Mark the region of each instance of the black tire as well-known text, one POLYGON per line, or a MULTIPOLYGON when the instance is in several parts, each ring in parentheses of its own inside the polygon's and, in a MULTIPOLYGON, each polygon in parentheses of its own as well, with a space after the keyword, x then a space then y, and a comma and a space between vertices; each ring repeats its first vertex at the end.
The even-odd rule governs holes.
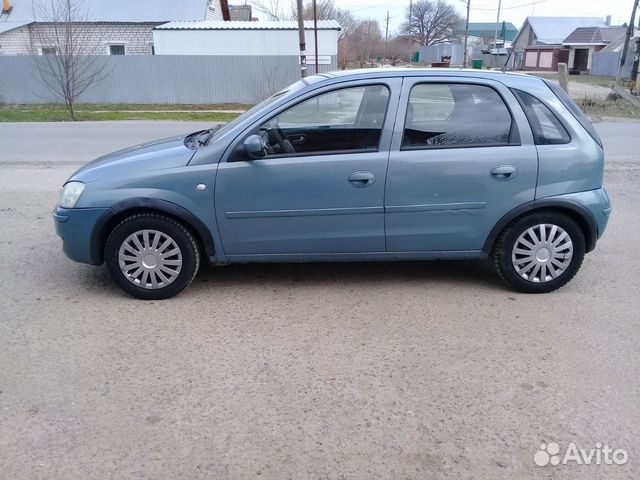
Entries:
POLYGON ((197 242, 189 229, 182 224, 161 214, 145 213, 130 216, 118 224, 111 232, 106 242, 104 252, 105 262, 110 275, 113 280, 120 288, 133 297, 145 300, 157 300, 170 298, 185 289, 193 280, 199 268, 200 260, 200 255, 197 242), (159 232, 173 240, 179 249, 181 257, 181 268, 172 281, 165 286, 154 288, 145 288, 136 284, 126 276, 121 269, 119 261, 119 254, 121 246, 131 235, 142 230, 154 230, 159 232))
POLYGON ((540 212, 521 217, 513 222, 500 234, 493 249, 492 258, 495 267, 500 277, 515 290, 526 293, 547 293, 555 290, 566 284, 575 276, 583 261, 586 248, 584 233, 576 222, 568 216, 554 212, 540 212), (538 279, 530 280, 517 272, 513 257, 514 247, 519 238, 530 228, 543 224, 556 225, 566 232, 572 243, 573 251, 568 266, 555 278, 542 282, 538 279))

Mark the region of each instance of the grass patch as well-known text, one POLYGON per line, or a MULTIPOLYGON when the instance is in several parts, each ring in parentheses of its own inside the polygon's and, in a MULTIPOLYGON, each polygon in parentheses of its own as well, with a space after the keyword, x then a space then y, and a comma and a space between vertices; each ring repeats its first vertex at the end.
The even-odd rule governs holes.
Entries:
MULTIPOLYGON (((107 111, 95 112, 78 110, 76 114, 77 121, 108 121, 131 120, 161 120, 194 121, 228 122, 237 117, 238 113, 224 113, 191 111, 181 112, 148 111, 144 112, 134 111, 107 111)), ((0 108, 0 122, 56 122, 71 121, 70 116, 66 110, 58 109, 44 109, 24 110, 0 108)))
MULTIPOLYGON (((570 75, 568 78, 570 83, 573 82, 600 86, 607 87, 612 83, 613 79, 608 77, 603 77, 588 75, 570 75)), ((547 79, 557 81, 560 79, 558 73, 536 73, 536 76, 547 79)))
MULTIPOLYGON (((228 122, 237 117, 238 113, 211 111, 218 110, 244 111, 253 106, 234 103, 226 104, 200 104, 196 105, 182 104, 79 104, 75 106, 77 120, 82 121, 152 120, 170 120, 228 122)), ((63 105, 55 104, 27 105, 0 105, 0 122, 54 122, 71 121, 70 116, 63 105)))
POLYGON ((576 101, 578 105, 587 115, 598 116, 620 117, 633 118, 640 118, 640 109, 629 101, 615 94, 610 94, 606 99, 596 98, 588 96, 584 96, 576 101))

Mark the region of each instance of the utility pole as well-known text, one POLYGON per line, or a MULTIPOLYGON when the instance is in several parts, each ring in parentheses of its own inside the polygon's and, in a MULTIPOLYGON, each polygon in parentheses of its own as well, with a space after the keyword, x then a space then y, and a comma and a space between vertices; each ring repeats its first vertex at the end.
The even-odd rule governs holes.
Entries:
POLYGON ((498 0, 498 8, 496 21, 495 30, 494 49, 495 47, 497 50, 498 31, 498 27, 500 19, 501 1, 502 0, 498 0))
POLYGON ((464 41, 463 64, 463 68, 467 68, 467 60, 468 54, 467 56, 468 38, 469 23, 470 11, 470 0, 466 0, 466 17, 465 32, 464 41))
POLYGON ((631 16, 630 22, 627 28, 623 49, 621 55, 619 68, 616 77, 615 82, 616 86, 619 83, 622 72, 626 62, 626 58, 631 36, 632 38, 636 12, 638 5, 638 0, 634 0, 631 16))
POLYGON ((630 89, 631 93, 637 95, 638 87, 638 80, 637 80, 640 61, 640 37, 636 39, 635 44, 634 57, 634 61, 631 74, 631 85, 630 89))
POLYGON ((318 47, 318 40, 317 17, 317 4, 316 0, 313 0, 313 13, 314 27, 314 31, 315 65, 315 74, 319 74, 319 70, 318 47))
POLYGON ((306 77, 307 73, 306 50, 306 46, 304 26, 303 11, 303 0, 297 0, 297 14, 299 37, 300 60, 301 76, 302 78, 306 77))
POLYGON ((387 57, 387 51, 388 37, 389 21, 390 17, 389 16, 389 11, 387 11, 386 20, 385 34, 384 55, 382 60, 382 64, 384 64, 384 62, 387 57))

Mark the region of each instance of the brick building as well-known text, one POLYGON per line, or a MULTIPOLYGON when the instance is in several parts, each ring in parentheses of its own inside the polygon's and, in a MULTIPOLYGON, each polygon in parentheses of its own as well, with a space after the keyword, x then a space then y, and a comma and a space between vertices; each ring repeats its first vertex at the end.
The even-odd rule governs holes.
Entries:
MULTIPOLYGON (((156 26, 173 21, 229 20, 229 11, 227 0, 92 0, 76 3, 82 12, 74 20, 75 32, 82 40, 85 53, 101 55, 154 55, 153 30, 156 26)), ((51 2, 44 0, 4 0, 0 16, 0 55, 56 54, 55 42, 49 39, 53 38, 53 26, 51 22, 54 16, 50 9, 51 2)))

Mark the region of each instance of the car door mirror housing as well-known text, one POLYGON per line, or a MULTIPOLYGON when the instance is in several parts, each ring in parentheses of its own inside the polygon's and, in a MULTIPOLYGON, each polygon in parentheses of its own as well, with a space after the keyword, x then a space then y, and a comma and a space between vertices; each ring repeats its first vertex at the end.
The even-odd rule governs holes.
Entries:
POLYGON ((249 136, 244 140, 243 144, 245 151, 251 159, 256 159, 265 157, 267 153, 263 141, 262 136, 255 134, 249 136))

